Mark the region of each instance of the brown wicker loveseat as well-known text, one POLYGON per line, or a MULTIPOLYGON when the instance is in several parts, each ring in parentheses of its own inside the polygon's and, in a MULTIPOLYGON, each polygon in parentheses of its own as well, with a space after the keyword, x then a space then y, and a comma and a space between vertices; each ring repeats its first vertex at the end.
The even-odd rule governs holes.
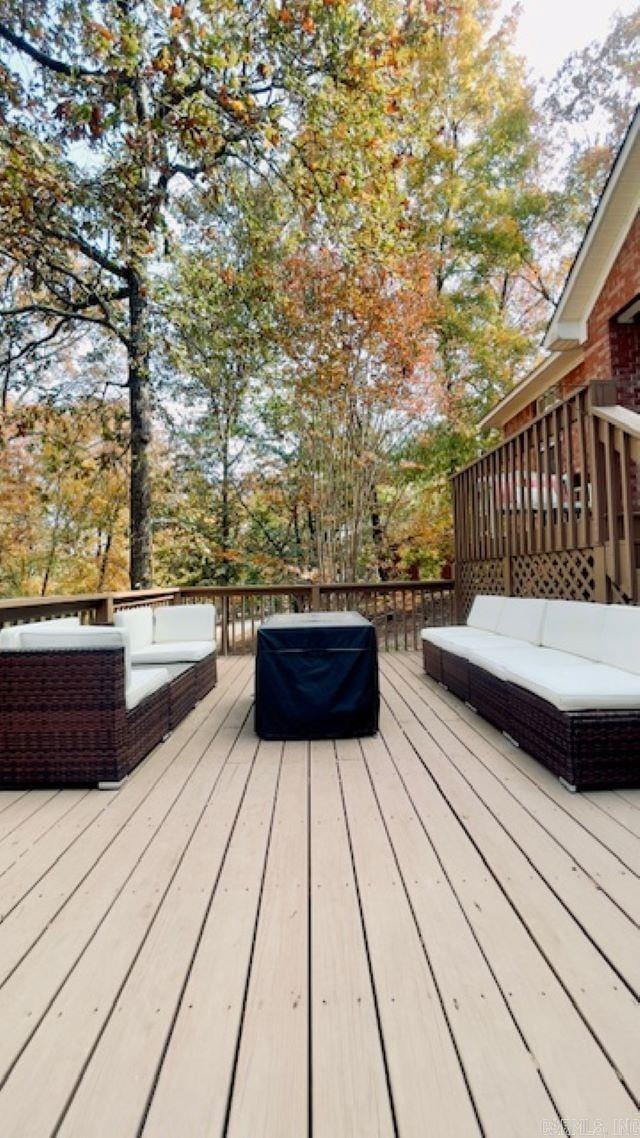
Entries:
MULTIPOLYGON (((1 787, 78 786, 116 787, 217 681, 215 642, 208 642, 206 651, 191 649, 192 661, 180 659, 189 652, 180 641, 172 663, 137 665, 125 621, 123 627, 80 627, 76 621, 65 620, 4 630, 0 635, 0 781, 1 787)), ((168 638, 163 651, 166 658, 172 655, 168 638)), ((214 606, 188 606, 210 609, 214 606)))
POLYGON ((511 738, 516 743, 552 770, 570 790, 640 786, 640 608, 567 601, 477 596, 466 626, 422 630, 424 669, 511 738))

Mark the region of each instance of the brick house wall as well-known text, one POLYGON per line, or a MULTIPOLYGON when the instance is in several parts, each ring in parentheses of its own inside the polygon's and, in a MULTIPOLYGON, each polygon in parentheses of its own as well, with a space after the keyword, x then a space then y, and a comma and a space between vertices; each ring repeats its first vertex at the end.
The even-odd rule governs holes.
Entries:
MULTIPOLYGON (((640 294, 640 211, 633 223, 588 319, 588 331, 584 360, 559 383, 559 392, 562 399, 594 379, 618 379, 618 402, 640 413, 640 324, 619 324, 612 318, 640 294)), ((505 438, 520 429, 536 416, 535 400, 505 423, 503 429, 505 438)))

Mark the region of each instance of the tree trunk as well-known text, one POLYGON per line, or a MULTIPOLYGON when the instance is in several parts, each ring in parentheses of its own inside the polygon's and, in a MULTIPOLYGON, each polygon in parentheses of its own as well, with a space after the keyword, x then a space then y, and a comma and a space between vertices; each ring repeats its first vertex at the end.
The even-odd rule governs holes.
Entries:
POLYGON ((130 501, 130 581, 132 589, 150 588, 152 581, 151 556, 152 529, 151 524, 151 496, 149 450, 152 432, 149 366, 148 305, 141 277, 135 270, 131 270, 129 307, 130 335, 128 370, 131 446, 130 501))
POLYGON ((113 535, 113 531, 109 530, 105 543, 104 548, 101 553, 99 563, 99 570, 97 586, 97 592, 103 592, 106 581, 113 535))
POLYGON ((379 503, 377 490, 374 486, 372 497, 371 526, 372 537, 378 569, 379 578, 382 582, 389 578, 388 553, 385 546, 384 532, 379 507, 379 503))
POLYGON ((229 584, 230 574, 230 567, 228 559, 230 544, 231 525, 229 496, 230 482, 229 441, 228 432, 225 432, 223 443, 222 466, 221 501, 221 548, 224 558, 224 562, 222 572, 224 584, 229 584))

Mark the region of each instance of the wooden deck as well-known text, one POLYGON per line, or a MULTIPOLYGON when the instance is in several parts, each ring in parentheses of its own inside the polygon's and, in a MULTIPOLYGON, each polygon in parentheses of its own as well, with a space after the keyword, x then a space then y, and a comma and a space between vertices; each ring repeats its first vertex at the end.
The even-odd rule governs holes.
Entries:
POLYGON ((77 791, 0 793, 0 1138, 305 1138, 468 1138, 525 1138, 561 1132, 616 1135, 640 1133, 640 1025, 636 995, 640 990, 640 791, 571 796, 546 772, 421 674, 417 654, 383 654, 383 730, 372 740, 309 744, 258 743, 251 729, 252 660, 223 659, 219 686, 116 794, 77 791))

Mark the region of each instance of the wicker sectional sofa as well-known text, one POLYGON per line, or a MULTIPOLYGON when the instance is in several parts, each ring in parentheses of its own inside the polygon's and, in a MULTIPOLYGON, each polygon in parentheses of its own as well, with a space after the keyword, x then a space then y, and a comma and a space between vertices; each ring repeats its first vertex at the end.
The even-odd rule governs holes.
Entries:
POLYGON ((571 790, 640 786, 640 608, 556 600, 486 596, 476 596, 466 626, 426 629, 422 633, 424 669, 546 766, 571 790))
POLYGON ((216 683, 215 609, 212 605, 172 606, 172 616, 159 620, 159 659, 140 660, 140 649, 133 644, 129 624, 139 631, 144 619, 152 634, 146 648, 153 647, 158 614, 149 608, 141 619, 139 609, 118 615, 118 626, 82 626, 73 618, 5 629, 0 632, 0 787, 91 786, 115 789, 136 765, 142 760, 216 683))

